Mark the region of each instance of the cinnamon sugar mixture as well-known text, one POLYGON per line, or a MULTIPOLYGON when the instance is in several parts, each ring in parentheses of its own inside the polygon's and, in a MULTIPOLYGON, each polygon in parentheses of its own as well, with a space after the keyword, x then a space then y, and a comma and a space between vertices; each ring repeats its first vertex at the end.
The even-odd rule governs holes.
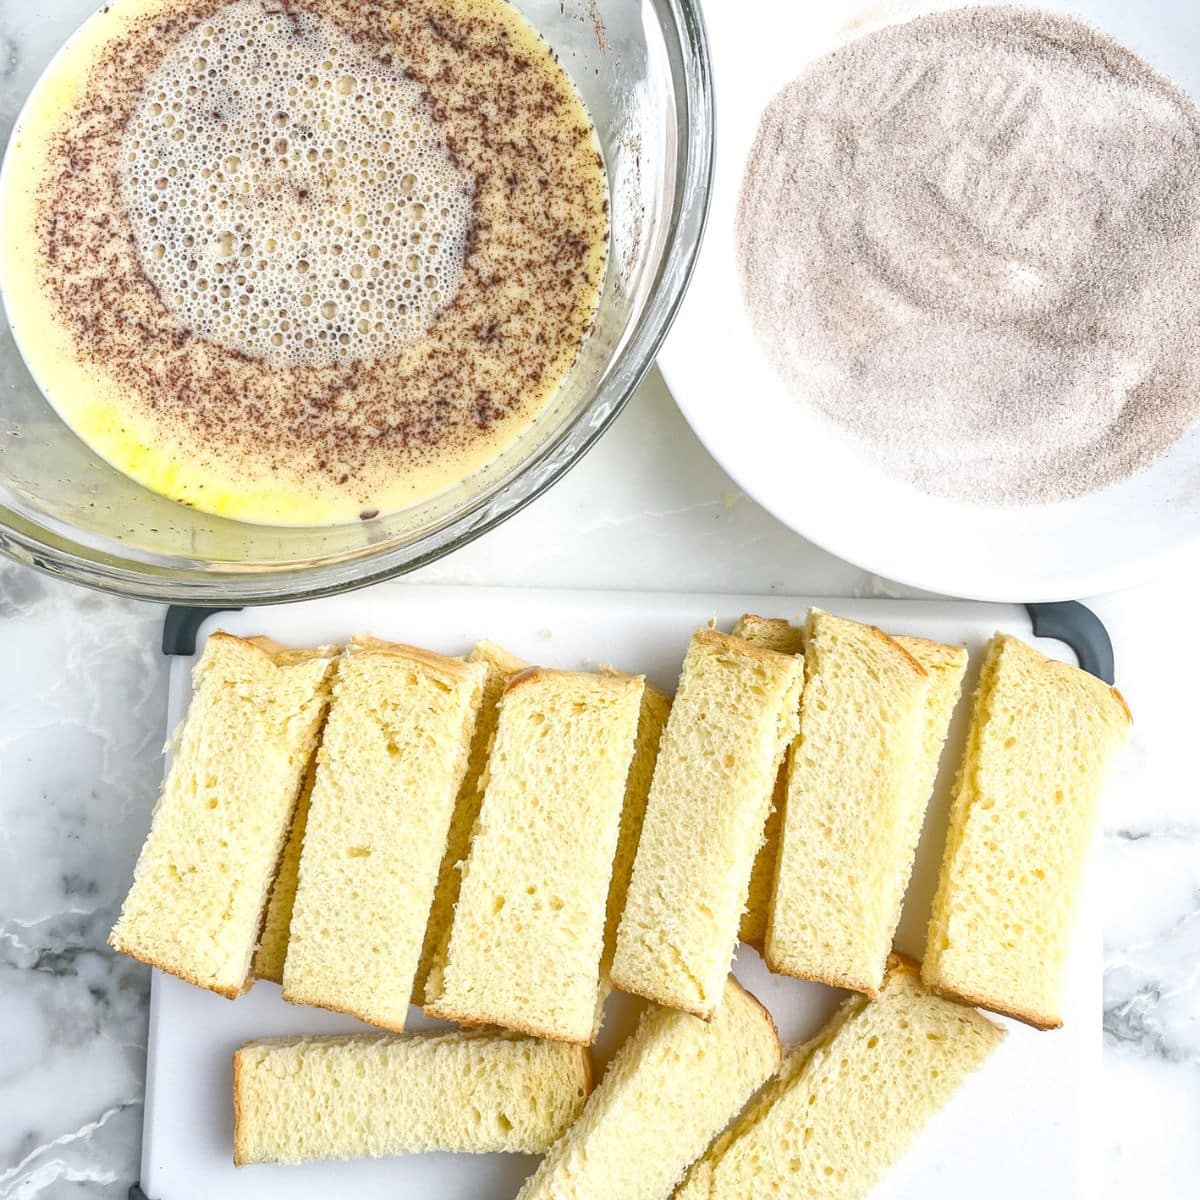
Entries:
POLYGON ((768 105, 747 165, 737 225, 737 250, 747 308, 762 344, 798 402, 811 406, 890 472, 929 492, 972 502, 1030 505, 1073 497, 1121 480, 1160 457, 1200 416, 1200 110, 1188 96, 1114 41, 1067 17, 1025 9, 978 7, 925 17, 862 37, 820 60, 768 105))
MULTIPOLYGON (((268 486, 277 499, 262 513, 252 503, 212 506, 250 520, 289 520, 279 494, 328 495, 331 520, 394 505, 469 474, 524 431, 549 401, 576 357, 595 315, 607 252, 608 193, 594 132, 572 84, 547 47, 503 0, 416 0, 367 4, 354 0, 150 0, 143 15, 103 45, 73 106, 49 141, 37 187, 36 229, 40 281, 78 359, 143 431, 219 476, 227 492, 268 486)), ((175 497, 207 507, 184 462, 175 497)))

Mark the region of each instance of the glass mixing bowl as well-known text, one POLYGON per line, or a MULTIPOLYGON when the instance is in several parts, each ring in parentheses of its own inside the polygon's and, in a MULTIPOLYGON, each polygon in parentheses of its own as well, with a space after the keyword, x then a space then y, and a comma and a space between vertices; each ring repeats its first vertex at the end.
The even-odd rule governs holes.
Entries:
MULTIPOLYGON (((312 528, 249 525, 206 515, 147 491, 100 459, 67 428, 41 394, 16 350, 6 318, 0 326, 0 552, 73 581, 126 595, 184 603, 248 604, 331 594, 411 570, 462 546, 514 513, 554 483, 590 448, 620 411, 652 362, 685 290, 702 235, 710 191, 713 145, 713 103, 709 50, 697 0, 515 0, 517 6, 550 43, 580 90, 597 130, 609 176, 612 229, 609 268, 593 332, 554 401, 525 435, 483 471, 427 502, 361 524, 312 528)), ((20 69, 0 73, 0 126, 6 143, 17 107, 55 47, 46 43, 46 23, 63 17, 42 15, 38 37, 29 36, 20 69)), ((70 30, 54 30, 59 42, 70 30)))

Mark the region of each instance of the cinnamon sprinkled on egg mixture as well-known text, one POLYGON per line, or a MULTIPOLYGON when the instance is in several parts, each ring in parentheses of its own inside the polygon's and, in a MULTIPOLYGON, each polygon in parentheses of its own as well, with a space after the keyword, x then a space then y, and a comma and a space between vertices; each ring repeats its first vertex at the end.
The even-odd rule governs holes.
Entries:
MULTIPOLYGON (((503 0, 392 0, 152 0, 114 36, 102 39, 74 102, 46 140, 32 194, 35 282, 76 360, 107 406, 104 438, 72 415, 62 394, 46 389, 64 416, 114 464, 139 478, 138 461, 122 462, 109 415, 118 407, 153 458, 156 440, 217 477, 226 503, 206 502, 182 463, 173 484, 144 469, 142 481, 181 500, 250 520, 341 520, 365 508, 388 509, 461 479, 510 444, 543 410, 574 361, 594 318, 606 261, 609 210, 603 165, 586 110, 549 48, 503 0), (288 493, 325 500, 288 511, 288 493)), ((27 333, 17 329, 36 375, 41 373, 27 333)))

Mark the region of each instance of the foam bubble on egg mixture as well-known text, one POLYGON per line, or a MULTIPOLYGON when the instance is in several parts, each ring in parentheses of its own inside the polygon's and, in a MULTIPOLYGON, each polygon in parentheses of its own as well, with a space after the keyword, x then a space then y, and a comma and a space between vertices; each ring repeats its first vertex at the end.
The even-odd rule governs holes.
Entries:
POLYGON ((454 160, 416 83, 362 51, 335 24, 303 12, 265 13, 258 0, 234 0, 173 45, 147 82, 124 133, 118 174, 143 268, 166 306, 192 331, 221 346, 279 366, 323 366, 391 355, 423 334, 458 288, 472 213, 473 180, 454 160))

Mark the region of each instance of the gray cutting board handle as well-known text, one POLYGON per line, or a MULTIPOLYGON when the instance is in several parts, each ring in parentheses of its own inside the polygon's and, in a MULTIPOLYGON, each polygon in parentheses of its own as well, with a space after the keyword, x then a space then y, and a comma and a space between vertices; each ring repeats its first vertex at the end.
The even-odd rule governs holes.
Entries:
POLYGON ((1078 601, 1050 603, 1031 603, 1025 605, 1031 619, 1035 636, 1058 640, 1071 647, 1081 668, 1112 686, 1115 681, 1114 653, 1110 637, 1102 621, 1088 608, 1078 601))
MULTIPOLYGON (((162 639, 162 653, 167 656, 190 656, 195 653, 196 637, 199 627, 208 617, 221 612, 241 611, 240 607, 197 607, 172 605, 168 608, 164 621, 162 639)), ((144 1200, 131 1194, 130 1200, 144 1200)))

